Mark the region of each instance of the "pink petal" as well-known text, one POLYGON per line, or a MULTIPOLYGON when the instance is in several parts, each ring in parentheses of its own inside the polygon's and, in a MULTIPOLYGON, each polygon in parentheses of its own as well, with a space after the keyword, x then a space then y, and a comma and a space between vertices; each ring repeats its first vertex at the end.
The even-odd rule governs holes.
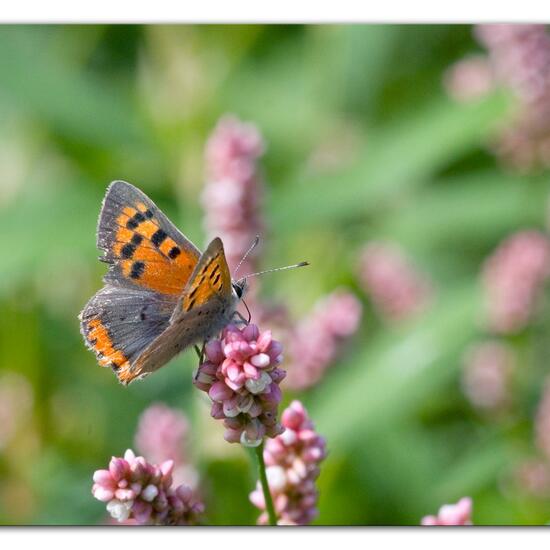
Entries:
POLYGON ((260 376, 260 371, 250 363, 247 360, 243 365, 243 369, 245 374, 247 378, 251 378, 257 380, 260 376))
POLYGON ((229 399, 233 396, 233 391, 223 382, 219 381, 214 383, 210 389, 208 393, 210 398, 214 401, 218 402, 222 402, 229 399))
POLYGON ((267 331, 262 332, 258 339, 257 340, 257 347, 260 351, 265 352, 268 348, 272 342, 272 332, 269 330, 265 330, 267 331))
POLYGON ((94 485, 92 489, 92 493, 95 498, 103 502, 108 502, 114 498, 114 491, 110 490, 98 485, 94 485))
POLYGON ((94 482, 103 486, 114 486, 114 481, 109 470, 97 470, 93 475, 93 480, 94 482))

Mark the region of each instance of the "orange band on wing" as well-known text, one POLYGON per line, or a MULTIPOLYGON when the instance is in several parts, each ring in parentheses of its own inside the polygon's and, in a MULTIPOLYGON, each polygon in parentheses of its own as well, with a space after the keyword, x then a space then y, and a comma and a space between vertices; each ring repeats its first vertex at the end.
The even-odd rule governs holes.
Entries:
POLYGON ((98 318, 91 320, 88 324, 88 331, 87 338, 89 344, 99 356, 99 364, 102 366, 110 366, 116 369, 120 368, 129 363, 126 357, 121 351, 116 350, 113 346, 112 340, 106 328, 98 318))

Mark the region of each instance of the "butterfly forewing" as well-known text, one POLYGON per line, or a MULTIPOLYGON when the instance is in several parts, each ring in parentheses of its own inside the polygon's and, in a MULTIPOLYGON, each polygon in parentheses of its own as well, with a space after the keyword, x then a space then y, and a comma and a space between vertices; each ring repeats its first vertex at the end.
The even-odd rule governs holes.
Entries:
POLYGON ((116 181, 109 186, 101 211, 98 226, 97 247, 105 252, 101 259, 110 264, 110 269, 104 280, 114 285, 137 287, 179 297, 200 257, 200 252, 168 219, 154 203, 143 193, 132 185, 122 181, 116 181))
POLYGON ((206 341, 229 323, 234 313, 235 297, 222 243, 219 238, 214 239, 202 256, 198 250, 168 219, 145 194, 126 182, 116 181, 109 186, 103 203, 98 226, 97 246, 105 253, 101 259, 109 263, 109 271, 104 279, 106 285, 88 303, 81 314, 81 329, 88 347, 96 353, 100 365, 112 367, 120 381, 126 384, 161 367, 178 353, 193 343, 206 341))

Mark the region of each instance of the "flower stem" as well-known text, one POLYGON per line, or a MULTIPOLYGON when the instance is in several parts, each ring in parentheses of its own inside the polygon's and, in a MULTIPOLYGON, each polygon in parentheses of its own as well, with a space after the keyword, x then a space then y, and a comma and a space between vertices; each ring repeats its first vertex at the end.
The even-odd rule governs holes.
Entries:
POLYGON ((263 458, 264 442, 262 439, 262 442, 259 446, 255 448, 255 453, 257 457, 259 475, 269 520, 269 525, 273 526, 277 526, 277 519, 267 479, 265 463, 263 458))

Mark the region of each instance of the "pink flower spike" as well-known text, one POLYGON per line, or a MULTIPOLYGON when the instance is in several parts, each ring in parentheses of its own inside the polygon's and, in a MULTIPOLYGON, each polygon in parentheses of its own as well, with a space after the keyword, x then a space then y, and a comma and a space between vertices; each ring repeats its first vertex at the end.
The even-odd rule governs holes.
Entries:
MULTIPOLYGON (((315 481, 319 474, 319 465, 325 454, 325 443, 323 438, 315 433, 315 437, 301 437, 302 430, 312 432, 312 424, 302 404, 295 400, 283 413, 283 424, 293 423, 296 431, 287 426, 284 432, 282 426, 274 425, 280 435, 266 441, 264 451, 264 459, 267 466, 268 482, 280 524, 307 525, 318 515, 316 507, 318 495, 315 485, 315 481)), ((264 512, 259 516, 258 523, 265 524, 267 520, 261 487, 258 483, 255 491, 249 495, 251 502, 264 512)))
MULTIPOLYGON (((283 350, 279 343, 273 340, 270 331, 261 332, 255 325, 249 325, 242 329, 230 324, 223 332, 216 349, 223 351, 217 364, 210 363, 217 370, 211 371, 212 383, 204 379, 205 384, 195 385, 208 393, 213 402, 211 409, 211 416, 223 420, 226 430, 225 439, 231 442, 239 441, 245 445, 259 445, 263 436, 274 437, 282 431, 282 427, 277 423, 277 407, 281 399, 281 394, 278 384, 285 377, 285 371, 277 367, 270 355, 270 350, 260 351, 261 344, 277 351, 283 350)), ((206 363, 199 367, 198 373, 205 367, 206 363)))
MULTIPOLYGON (((119 488, 115 491, 107 490, 101 485, 94 483, 92 493, 96 499, 106 503, 106 507, 111 516, 120 522, 130 521, 139 524, 162 525, 185 525, 196 524, 203 509, 202 504, 196 501, 190 488, 186 487, 172 487, 172 479, 171 475, 174 465, 174 460, 167 460, 159 466, 149 463, 142 457, 136 457, 132 451, 128 450, 125 454, 125 459, 115 457, 110 461, 114 465, 113 470, 118 474, 124 470, 116 466, 121 462, 131 461, 131 467, 125 469, 123 477, 117 481, 119 488)), ((115 483, 110 470, 98 470, 93 476, 103 483, 111 484, 115 483)))

